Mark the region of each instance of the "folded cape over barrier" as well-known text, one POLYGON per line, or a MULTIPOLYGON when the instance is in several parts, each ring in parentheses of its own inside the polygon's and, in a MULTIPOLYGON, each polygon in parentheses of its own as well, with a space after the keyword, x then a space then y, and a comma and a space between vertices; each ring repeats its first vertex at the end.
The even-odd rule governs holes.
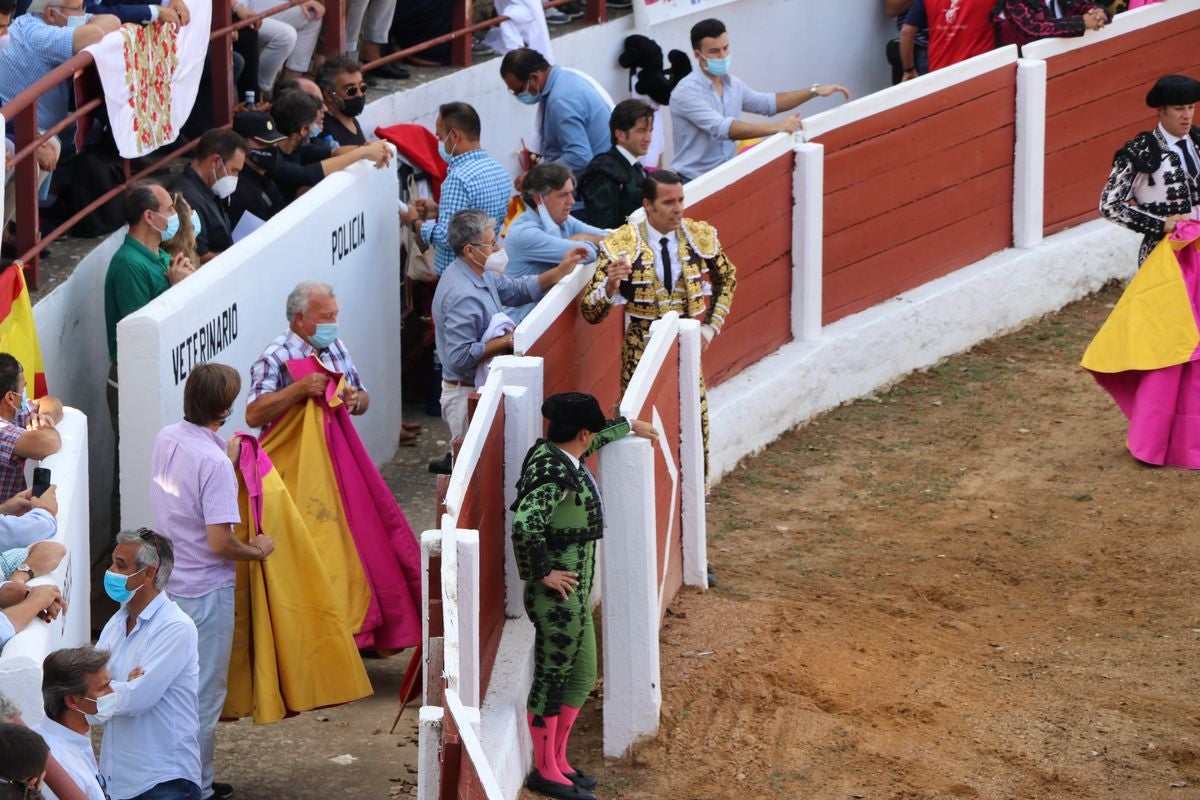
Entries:
POLYGON ((298 712, 349 702, 372 694, 372 689, 356 647, 351 630, 326 571, 326 562, 280 477, 255 437, 243 434, 237 438, 240 454, 237 472, 240 486, 239 502, 242 521, 236 528, 237 537, 248 543, 261 531, 274 539, 276 549, 266 561, 237 562, 234 639, 228 677, 228 693, 222 716, 229 718, 253 717, 255 723, 273 722, 298 712))
POLYGON ((297 381, 316 371, 331 377, 325 396, 292 408, 263 434, 262 442, 308 526, 332 580, 339 606, 352 626, 358 647, 389 651, 415 646, 421 641, 420 547, 399 505, 365 449, 340 398, 343 376, 326 368, 315 358, 289 360, 287 367, 292 378, 297 381))
POLYGON ((1128 447, 1134 456, 1147 463, 1200 468, 1200 331, 1200 251, 1196 250, 1200 233, 1200 222, 1184 221, 1152 251, 1085 352, 1081 364, 1112 397, 1129 421, 1128 447))

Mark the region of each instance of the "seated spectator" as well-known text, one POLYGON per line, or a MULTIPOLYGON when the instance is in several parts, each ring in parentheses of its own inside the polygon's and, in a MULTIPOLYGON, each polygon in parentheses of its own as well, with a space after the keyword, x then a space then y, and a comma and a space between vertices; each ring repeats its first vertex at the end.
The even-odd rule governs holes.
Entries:
POLYGON ((49 747, 39 734, 25 726, 12 723, 0 723, 0 800, 35 800, 42 797, 48 760, 50 754, 49 747))
POLYGON ((454 257, 448 242, 448 223, 458 211, 469 209, 480 210, 499 222, 504 219, 511 194, 511 178, 505 168, 480 146, 481 122, 476 110, 466 103, 454 102, 441 105, 435 127, 440 152, 449 165, 441 190, 441 203, 418 197, 407 213, 401 212, 402 222, 411 226, 424 242, 435 247, 435 266, 438 276, 443 273, 454 257))
POLYGON ((172 196, 173 205, 179 221, 179 229, 175 235, 163 241, 160 248, 173 260, 179 255, 196 267, 200 262, 196 247, 196 238, 202 229, 198 213, 189 205, 181 193, 176 192, 172 196))
POLYGON ((174 564, 174 549, 169 539, 145 528, 118 534, 110 568, 104 579, 105 592, 122 607, 105 623, 96 647, 112 652, 108 667, 113 679, 111 685, 117 700, 111 701, 111 715, 105 723, 99 764, 112 800, 126 800, 130 798, 200 800, 200 756, 197 738, 198 718, 198 639, 195 624, 164 591, 174 564))
POLYGON ((916 32, 914 43, 914 60, 906 64, 901 60, 900 36, 905 18, 912 5, 912 0, 884 0, 885 14, 894 18, 898 35, 887 43, 886 52, 887 59, 892 68, 892 86, 902 82, 906 73, 921 75, 928 73, 928 32, 926 28, 916 32))
POLYGON ((248 149, 245 165, 239 176, 237 188, 230 199, 229 214, 231 226, 236 227, 244 214, 248 212, 264 222, 286 206, 287 202, 279 188, 269 176, 279 158, 278 144, 288 139, 275 128, 274 120, 266 112, 249 111, 235 114, 232 128, 247 141, 248 149))
MULTIPOLYGON (((995 32, 990 13, 995 5, 994 0, 914 0, 901 28, 900 46, 902 62, 905 66, 915 64, 915 42, 918 31, 928 29, 928 65, 931 72, 992 50, 995 43, 995 32)), ((903 80, 911 80, 917 74, 905 72, 903 80)))
POLYGON ((26 394, 26 381, 22 365, 9 353, 0 353, 0 422, 0 503, 26 490, 25 461, 28 457, 39 460, 57 452, 61 446, 61 439, 55 427, 63 417, 62 403, 57 398, 47 395, 30 401, 26 394))
MULTIPOLYGON (((583 261, 595 260, 597 252, 596 246, 607 232, 583 222, 570 214, 574 199, 574 180, 569 169, 564 165, 553 162, 542 162, 526 173, 521 194, 527 209, 511 223, 504 245, 507 256, 507 273, 514 278, 540 274, 560 263, 567 254, 582 246, 587 254, 583 261)), ((533 302, 505 311, 518 324, 533 307, 533 302)))
MULTIPOLYGON (((44 780, 43 797, 47 800, 92 800, 76 785, 74 781, 51 754, 48 758, 46 768, 46 776, 44 780)), ((0 723, 9 723, 27 727, 21 717, 21 711, 16 704, 0 692, 0 723)), ((0 792, 0 797, 5 796, 0 792)))
POLYGON ((321 105, 315 98, 301 92, 288 92, 272 103, 272 117, 280 134, 287 137, 277 145, 279 154, 267 174, 280 190, 286 202, 290 202, 303 191, 318 183, 325 176, 345 168, 361 160, 370 160, 378 169, 387 166, 391 159, 391 150, 386 142, 378 141, 363 145, 316 163, 303 164, 302 145, 309 140, 321 105))
MULTIPOLYGON (((325 9, 323 4, 317 0, 306 0, 277 14, 263 19, 258 32, 260 50, 258 64, 258 83, 260 94, 269 95, 281 72, 288 76, 296 76, 306 74, 311 67, 312 57, 320 36, 325 9)), ((243 0, 253 13, 261 13, 279 5, 275 0, 243 0)))
POLYGON ((107 720, 116 701, 107 667, 110 657, 110 652, 86 645, 76 648, 56 650, 45 657, 43 664, 42 693, 46 719, 33 727, 47 742, 51 754, 89 800, 106 800, 103 783, 90 738, 91 723, 99 725, 107 720))
POLYGON ((85 7, 88 14, 113 14, 123 23, 151 24, 155 22, 162 21, 178 26, 188 25, 190 21, 190 12, 186 3, 181 0, 169 0, 160 4, 156 3, 150 4, 127 2, 120 0, 87 0, 85 7))
POLYGON ((19 493, 0 504, 0 553, 19 548, 27 548, 37 542, 49 539, 57 533, 56 517, 58 509, 56 493, 56 486, 52 485, 39 497, 33 497, 31 488, 19 493))
POLYGON ((346 55, 339 55, 326 60, 316 75, 316 81, 324 96, 326 112, 323 132, 333 137, 334 146, 362 145, 368 140, 356 119, 365 109, 367 83, 363 79, 361 67, 358 61, 346 55))
MULTIPOLYGON (((32 0, 27 13, 13 20, 8 31, 8 43, 0 52, 0 103, 10 100, 87 46, 97 43, 103 36, 119 27, 121 20, 110 14, 98 14, 86 19, 82 0, 32 0), (73 18, 85 19, 84 24, 74 25, 69 21, 73 18)), ((37 128, 44 132, 68 116, 71 99, 70 81, 64 81, 42 95, 37 104, 37 128)), ((73 154, 75 150, 73 136, 63 135, 62 148, 65 154, 73 154)))
POLYGON ((608 104, 597 90, 585 77, 558 66, 551 66, 541 54, 529 48, 520 48, 507 53, 501 61, 500 74, 508 88, 518 101, 527 105, 542 105, 541 147, 543 160, 563 163, 577 178, 596 156, 610 148, 608 125, 610 113, 608 104))
POLYGON ((24 553, 21 563, 15 569, 7 570, 4 582, 0 583, 0 649, 11 638, 24 629, 37 617, 48 623, 52 621, 67 607, 59 588, 51 584, 27 586, 31 574, 44 575, 56 569, 66 551, 62 545, 54 542, 40 542, 26 550, 10 551, 0 555, 0 559, 6 562, 14 559, 14 554, 24 553))
POLYGON ((612 229, 624 225, 629 214, 641 207, 642 192, 641 184, 647 172, 639 160, 649 149, 652 140, 655 109, 646 103, 634 98, 617 103, 610 117, 609 126, 613 147, 592 160, 580 178, 579 193, 585 208, 587 221, 598 228, 612 229))
MULTIPOLYGON (((15 166, 11 163, 16 151, 15 136, 9 134, 4 138, 6 154, 5 163, 4 210, 3 221, 0 225, 0 230, 4 230, 15 218, 17 208, 16 197, 15 166)), ((40 195, 47 191, 51 173, 57 168, 61 147, 60 141, 56 135, 39 145, 34 152, 37 169, 36 181, 40 195)), ((4 39, 0 39, 1 45, 4 39)))
POLYGON ((1015 44, 1022 45, 1038 39, 1082 36, 1087 30, 1099 30, 1111 21, 1111 17, 1100 4, 1075 0, 1001 0, 995 11, 996 36, 999 45, 1015 44))
POLYGON ((791 110, 816 97, 826 97, 839 91, 849 101, 850 91, 839 85, 813 85, 809 88, 772 94, 755 91, 729 73, 731 60, 729 36, 723 21, 706 18, 692 27, 690 37, 699 69, 686 75, 672 91, 670 104, 675 150, 673 168, 685 181, 697 178, 734 157, 737 152, 736 141, 764 137, 780 132, 793 133, 800 129, 800 114, 795 114, 778 122, 752 123, 740 121, 738 115, 747 112, 768 116, 791 110))
POLYGON ((321 104, 314 128, 310 134, 310 140, 301 146, 301 158, 303 163, 310 163, 349 151, 358 145, 340 145, 325 128, 327 116, 327 108, 324 94, 316 82, 304 77, 287 77, 277 82, 274 96, 278 97, 288 91, 298 91, 316 98, 321 104))
POLYGON ((235 132, 227 129, 214 129, 203 134, 190 163, 169 185, 168 190, 182 194, 193 210, 197 211, 201 222, 201 230, 197 236, 197 249, 202 263, 206 263, 220 253, 232 246, 231 227, 228 215, 228 200, 236 189, 238 177, 244 165, 248 147, 244 139, 235 132))

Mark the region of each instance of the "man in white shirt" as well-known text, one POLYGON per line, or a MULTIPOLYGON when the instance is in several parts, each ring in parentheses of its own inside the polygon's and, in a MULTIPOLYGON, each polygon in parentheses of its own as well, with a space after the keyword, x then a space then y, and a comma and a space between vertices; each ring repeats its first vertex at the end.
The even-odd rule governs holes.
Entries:
MULTIPOLYGON (((104 787, 89 735, 91 722, 99 724, 105 719, 114 699, 108 665, 110 654, 86 644, 82 647, 55 651, 44 659, 42 689, 46 719, 34 727, 50 747, 51 753, 89 800, 105 800, 104 787)), ((51 790, 44 790, 43 795, 50 800, 58 797, 51 790)))
POLYGON ((100 764, 110 800, 200 800, 201 771, 198 738, 198 637, 194 622, 164 592, 175 559, 171 540, 146 528, 118 533, 110 569, 103 580, 107 595, 122 606, 102 630, 97 646, 112 652, 108 668, 114 679, 111 685, 116 698, 104 730, 100 764))

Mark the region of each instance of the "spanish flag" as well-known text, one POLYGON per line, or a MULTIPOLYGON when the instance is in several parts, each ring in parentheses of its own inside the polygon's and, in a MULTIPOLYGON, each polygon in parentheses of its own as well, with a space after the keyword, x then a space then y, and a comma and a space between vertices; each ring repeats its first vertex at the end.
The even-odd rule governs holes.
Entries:
POLYGON ((48 393, 31 304, 22 266, 14 262, 0 272, 0 352, 9 353, 20 362, 27 377, 27 390, 30 398, 42 397, 48 393))

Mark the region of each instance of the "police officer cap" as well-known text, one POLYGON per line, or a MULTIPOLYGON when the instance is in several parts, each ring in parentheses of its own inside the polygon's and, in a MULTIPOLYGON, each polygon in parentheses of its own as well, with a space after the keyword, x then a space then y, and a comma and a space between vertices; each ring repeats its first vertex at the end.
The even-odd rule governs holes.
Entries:
POLYGON ((553 395, 545 400, 541 409, 543 416, 551 422, 588 429, 593 432, 598 432, 604 428, 606 420, 597 400, 590 394, 575 392, 569 392, 553 395))
POLYGON ((1171 74, 1159 78, 1146 96, 1146 105, 1152 108, 1159 108, 1167 106, 1184 105, 1200 102, 1200 81, 1181 75, 1171 74))

